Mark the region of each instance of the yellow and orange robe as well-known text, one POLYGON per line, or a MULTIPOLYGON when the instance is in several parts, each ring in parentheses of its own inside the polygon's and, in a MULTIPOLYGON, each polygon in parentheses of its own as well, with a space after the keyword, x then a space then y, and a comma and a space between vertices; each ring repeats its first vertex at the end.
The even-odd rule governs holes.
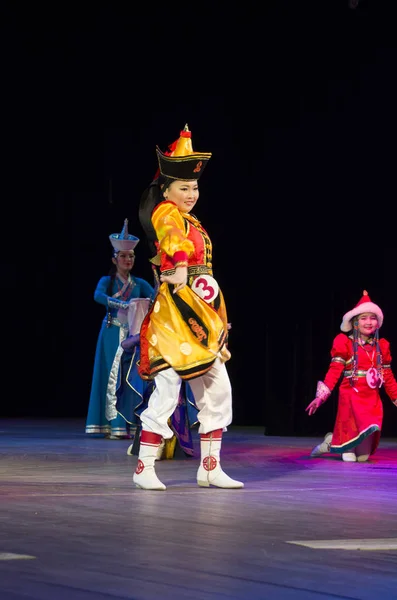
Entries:
POLYGON ((158 265, 161 274, 172 274, 178 265, 188 265, 188 284, 176 294, 173 293, 174 284, 161 283, 151 308, 143 322, 141 329, 141 358, 139 370, 142 379, 152 379, 159 371, 172 367, 185 381, 206 373, 212 366, 217 357, 224 361, 231 357, 226 347, 227 339, 227 313, 221 289, 212 302, 208 303, 191 289, 194 280, 202 275, 213 276, 212 265, 212 246, 209 236, 200 223, 193 215, 182 213, 172 201, 164 201, 156 206, 152 214, 152 221, 157 237, 156 245, 158 253, 153 262, 158 265))
MULTIPOLYGON (((337 415, 332 437, 331 452, 336 453, 342 453, 351 450, 359 444, 369 435, 373 433, 373 442, 371 454, 375 452, 379 443, 383 419, 383 406, 378 388, 372 389, 368 384, 366 378, 367 370, 374 366, 375 344, 366 344, 364 348, 359 345, 358 349, 356 378, 352 386, 351 379, 353 364, 353 337, 340 333, 334 339, 331 351, 332 360, 324 381, 331 392, 344 373, 339 387, 337 415)), ((379 344, 382 360, 382 371, 385 391, 395 405, 397 406, 397 383, 391 368, 391 355, 389 342, 381 337, 379 344)))

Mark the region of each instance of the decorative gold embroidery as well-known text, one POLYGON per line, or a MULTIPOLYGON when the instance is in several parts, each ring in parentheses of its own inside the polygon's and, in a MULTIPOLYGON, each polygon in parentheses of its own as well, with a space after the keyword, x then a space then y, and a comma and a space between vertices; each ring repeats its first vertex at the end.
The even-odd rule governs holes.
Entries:
MULTIPOLYGON (((358 377, 366 377, 367 371, 365 370, 359 370, 354 374, 358 377)), ((352 370, 344 370, 343 373, 344 377, 351 377, 353 372, 352 370)))
POLYGON ((200 341, 207 338, 207 336, 202 327, 198 324, 196 320, 192 318, 191 317, 188 321, 190 325, 192 330, 200 341))
MULTIPOLYGON (((204 265, 191 265, 193 266, 188 266, 188 276, 194 276, 202 274, 207 274, 212 276, 213 272, 212 271, 208 266, 204 265)), ((162 272, 163 275, 171 275, 175 273, 175 269, 173 268, 174 269, 169 269, 162 272)))
POLYGON ((346 361, 340 357, 336 357, 332 358, 331 362, 338 362, 344 364, 346 364, 346 361))

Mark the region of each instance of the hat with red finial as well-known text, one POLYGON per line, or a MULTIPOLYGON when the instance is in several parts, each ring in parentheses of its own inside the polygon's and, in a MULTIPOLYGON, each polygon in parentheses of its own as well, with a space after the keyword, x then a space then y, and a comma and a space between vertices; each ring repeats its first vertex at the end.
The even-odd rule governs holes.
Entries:
POLYGON ((211 153, 195 152, 192 145, 191 134, 187 124, 180 133, 180 137, 169 146, 169 150, 163 153, 158 146, 156 148, 160 174, 171 179, 188 181, 191 180, 198 180, 202 174, 208 162, 212 155, 211 153))
POLYGON ((379 306, 372 302, 366 290, 364 290, 361 298, 355 307, 344 315, 340 328, 343 332, 347 333, 353 329, 352 320, 354 317, 364 313, 373 313, 377 316, 378 320, 378 328, 380 328, 383 322, 383 313, 379 306))

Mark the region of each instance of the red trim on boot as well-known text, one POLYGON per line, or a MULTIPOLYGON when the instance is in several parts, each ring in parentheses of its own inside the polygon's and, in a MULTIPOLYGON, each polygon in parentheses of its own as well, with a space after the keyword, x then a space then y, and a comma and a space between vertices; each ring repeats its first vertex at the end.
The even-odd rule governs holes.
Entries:
POLYGON ((158 434, 144 430, 142 430, 140 438, 140 442, 141 444, 150 445, 160 445, 162 441, 162 436, 158 434))
POLYGON ((218 429, 213 431, 206 434, 200 434, 200 439, 204 441, 209 440, 221 440, 223 431, 222 429, 218 429))

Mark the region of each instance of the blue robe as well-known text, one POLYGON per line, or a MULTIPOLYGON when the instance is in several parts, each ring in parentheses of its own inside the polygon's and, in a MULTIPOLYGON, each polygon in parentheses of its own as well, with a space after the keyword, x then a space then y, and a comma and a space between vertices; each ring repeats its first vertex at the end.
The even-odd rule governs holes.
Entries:
POLYGON ((146 280, 130 275, 130 284, 122 286, 126 283, 117 275, 112 284, 111 294, 107 295, 111 279, 110 276, 103 276, 99 281, 94 294, 94 300, 104 306, 107 310, 107 314, 102 323, 97 342, 88 412, 86 422, 86 433, 122 436, 130 436, 130 428, 125 419, 116 410, 116 391, 120 362, 123 351, 120 344, 129 334, 128 328, 127 311, 122 308, 113 307, 109 308, 109 299, 119 301, 121 306, 133 298, 153 298, 154 289, 146 280))

